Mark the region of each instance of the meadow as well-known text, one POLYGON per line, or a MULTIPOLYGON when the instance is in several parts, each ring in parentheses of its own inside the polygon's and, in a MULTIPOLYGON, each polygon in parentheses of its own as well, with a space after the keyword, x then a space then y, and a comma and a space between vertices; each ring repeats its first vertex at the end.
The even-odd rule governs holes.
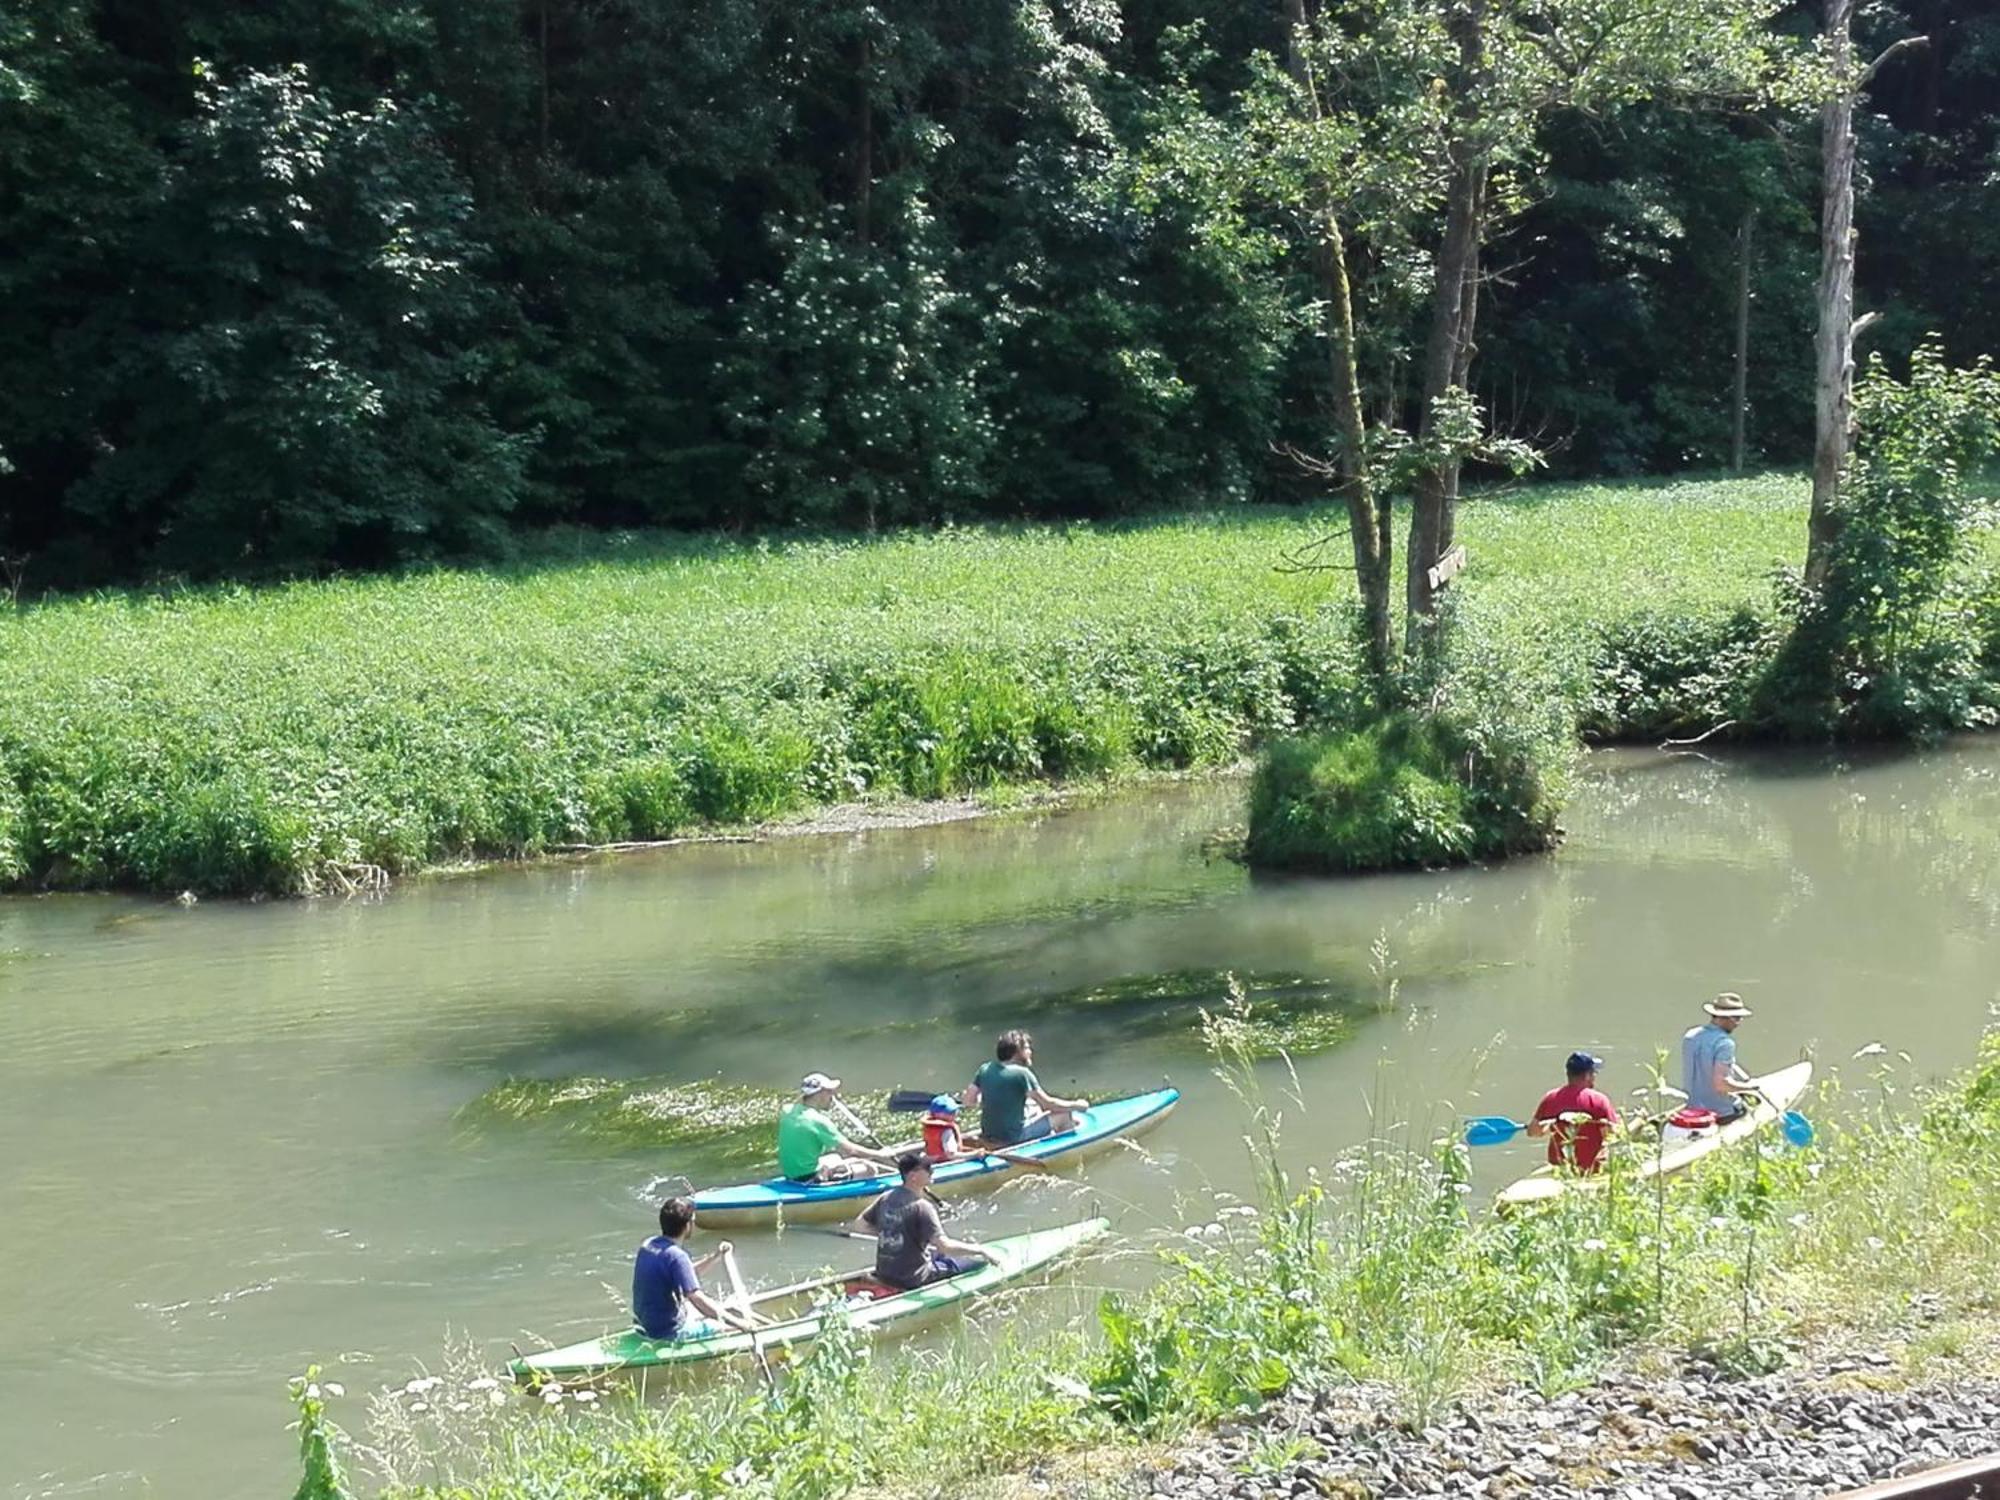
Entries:
MULTIPOLYGON (((445 864, 768 820, 817 805, 1228 763, 1275 730, 1343 720, 1357 690, 1348 575, 1288 568, 1287 559, 1341 524, 1330 510, 1236 510, 1121 525, 992 527, 821 539, 557 538, 510 567, 304 582, 271 588, 159 589, 51 599, 0 613, 0 879, 16 887, 130 887, 163 891, 303 893, 445 864)), ((1461 527, 1472 557, 1460 605, 1475 638, 1573 702, 1585 730, 1603 736, 1701 722, 1772 601, 1771 570, 1801 555, 1805 493, 1795 476, 1709 482, 1537 488, 1469 503, 1461 527)))

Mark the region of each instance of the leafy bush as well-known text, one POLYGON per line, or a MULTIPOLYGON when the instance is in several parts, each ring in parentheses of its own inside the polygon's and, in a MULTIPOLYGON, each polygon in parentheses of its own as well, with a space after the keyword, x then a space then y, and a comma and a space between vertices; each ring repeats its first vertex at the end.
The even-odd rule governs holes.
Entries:
POLYGON ((1252 783, 1246 856, 1255 867, 1298 871, 1357 870, 1438 866, 1544 848, 1555 839, 1569 751, 1565 744, 1550 748, 1494 716, 1446 712, 1423 714, 1390 712, 1362 728, 1274 741, 1264 752, 1252 783))
POLYGON ((1585 736, 1599 740, 1627 737, 1651 739, 1717 725, 1747 715, 1749 693, 1768 664, 1776 645, 1770 620, 1746 604, 1719 618, 1695 613, 1645 612, 1609 620, 1595 635, 1589 685, 1579 724, 1585 736))
POLYGON ((1978 527, 1991 516, 1971 484, 1982 463, 2000 447, 2000 377, 1985 360, 1968 369, 1951 369, 1936 344, 1914 351, 1907 382, 1894 379, 1878 354, 1856 391, 1857 439, 1842 485, 1839 529, 1831 547, 1823 586, 1790 585, 1787 594, 1794 627, 1758 691, 1765 720, 1790 733, 1916 738, 2000 720, 1989 696, 1991 638, 1976 565, 1978 527))
POLYGON ((27 866, 23 845, 24 809, 19 789, 5 765, 0 763, 0 884, 11 883, 25 876, 27 866))

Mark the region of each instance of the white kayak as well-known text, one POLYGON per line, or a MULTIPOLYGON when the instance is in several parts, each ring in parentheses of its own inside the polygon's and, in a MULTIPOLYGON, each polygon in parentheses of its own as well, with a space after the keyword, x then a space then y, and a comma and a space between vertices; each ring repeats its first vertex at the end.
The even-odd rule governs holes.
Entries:
MULTIPOLYGON (((1630 1173, 1620 1174, 1627 1180, 1650 1181, 1653 1177, 1683 1172, 1713 1153, 1742 1140, 1779 1120, 1809 1088, 1813 1070, 1811 1061, 1802 1061, 1753 1079, 1760 1091, 1753 1108, 1734 1120, 1668 1141, 1663 1149, 1637 1148, 1638 1159, 1630 1173)), ((1499 1194, 1495 1206, 1503 1213, 1553 1200, 1569 1190, 1599 1190, 1613 1177, 1607 1172, 1580 1174, 1547 1165, 1510 1185, 1499 1194)))

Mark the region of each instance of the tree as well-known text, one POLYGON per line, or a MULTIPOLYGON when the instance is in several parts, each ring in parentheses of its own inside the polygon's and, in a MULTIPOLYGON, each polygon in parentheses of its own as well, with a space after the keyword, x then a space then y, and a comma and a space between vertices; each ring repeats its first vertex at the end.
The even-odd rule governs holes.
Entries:
POLYGON ((1815 436, 1806 571, 1807 586, 1816 588, 1825 584, 1842 523, 1840 486, 1854 432, 1854 344, 1875 315, 1856 321, 1854 307, 1855 245, 1854 215, 1857 144, 1853 120, 1857 100, 1885 64, 1904 51, 1925 45, 1925 37, 1907 37, 1895 43, 1862 69, 1855 66, 1851 30, 1855 0, 1827 0, 1822 37, 1828 74, 1826 99, 1821 108, 1823 180, 1815 394, 1815 436))
POLYGON ((1414 640, 1436 610, 1431 568, 1453 544, 1460 469, 1484 425, 1469 387, 1480 298, 1481 258, 1495 223, 1525 203, 1519 176, 1532 173, 1539 129, 1556 111, 1608 112, 1650 100, 1702 105, 1756 97, 1783 78, 1780 47, 1768 24, 1779 8, 1769 0, 1639 0, 1612 6, 1596 0, 1411 0, 1436 14, 1434 67, 1449 103, 1440 113, 1437 149, 1449 172, 1443 224, 1435 242, 1429 320, 1415 428, 1424 462, 1416 477, 1406 563, 1406 601, 1414 640))

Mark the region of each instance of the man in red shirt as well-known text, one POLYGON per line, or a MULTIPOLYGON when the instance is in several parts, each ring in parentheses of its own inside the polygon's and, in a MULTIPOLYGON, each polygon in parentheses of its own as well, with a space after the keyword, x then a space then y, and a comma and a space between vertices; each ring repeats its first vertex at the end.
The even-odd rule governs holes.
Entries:
POLYGON ((1578 1172, 1595 1172, 1600 1166, 1608 1127, 1619 1124, 1619 1115, 1609 1098, 1594 1087, 1601 1059, 1580 1050, 1567 1058, 1567 1085, 1550 1091, 1542 1098, 1527 1129, 1530 1136, 1549 1136, 1548 1160, 1557 1166, 1573 1163, 1578 1172))

